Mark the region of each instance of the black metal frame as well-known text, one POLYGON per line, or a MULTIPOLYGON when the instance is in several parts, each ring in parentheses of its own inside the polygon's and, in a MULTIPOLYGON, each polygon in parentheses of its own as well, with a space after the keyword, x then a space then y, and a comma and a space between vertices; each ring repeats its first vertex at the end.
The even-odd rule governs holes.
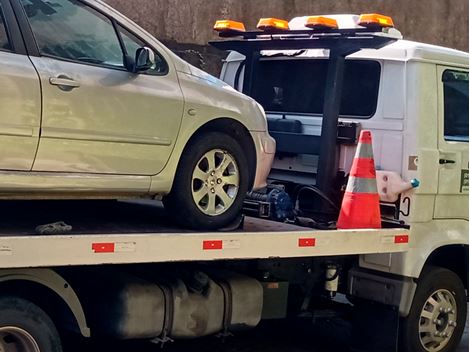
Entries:
POLYGON ((258 31, 239 33, 232 33, 228 36, 221 33, 221 37, 242 37, 238 39, 215 41, 209 43, 217 49, 237 51, 245 56, 245 74, 243 88, 243 93, 251 96, 253 76, 257 66, 263 50, 292 50, 329 49, 330 53, 323 108, 323 119, 321 135, 319 162, 321 166, 318 170, 316 186, 326 194, 334 196, 336 192, 333 187, 337 174, 337 152, 338 122, 344 73, 345 57, 363 49, 379 49, 397 40, 399 38, 385 34, 381 28, 356 28, 354 29, 305 30, 278 31, 269 33, 258 31))

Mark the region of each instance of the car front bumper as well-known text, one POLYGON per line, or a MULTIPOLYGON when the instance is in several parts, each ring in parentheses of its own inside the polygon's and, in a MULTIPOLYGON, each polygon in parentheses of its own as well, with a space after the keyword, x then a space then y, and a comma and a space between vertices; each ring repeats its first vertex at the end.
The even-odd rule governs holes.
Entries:
POLYGON ((270 136, 268 132, 254 132, 250 132, 254 142, 256 150, 256 155, 257 159, 256 170, 253 186, 253 189, 256 190, 263 188, 267 185, 267 179, 271 169, 275 154, 276 148, 276 143, 274 139, 270 136))

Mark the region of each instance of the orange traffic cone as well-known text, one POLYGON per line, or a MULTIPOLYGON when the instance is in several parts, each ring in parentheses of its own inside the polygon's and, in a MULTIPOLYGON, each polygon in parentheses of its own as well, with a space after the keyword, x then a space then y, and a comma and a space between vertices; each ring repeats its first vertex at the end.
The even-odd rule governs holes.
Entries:
POLYGON ((343 200, 337 225, 338 230, 339 229, 381 228, 381 219, 379 197, 377 186, 375 166, 373 157, 372 140, 371 131, 362 130, 360 136, 354 160, 352 165, 346 190, 343 200))

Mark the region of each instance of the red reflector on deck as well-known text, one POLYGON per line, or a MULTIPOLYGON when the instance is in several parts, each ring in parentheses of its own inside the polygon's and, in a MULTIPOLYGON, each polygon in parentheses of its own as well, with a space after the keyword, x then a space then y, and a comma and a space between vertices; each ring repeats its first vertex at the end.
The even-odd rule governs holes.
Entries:
POLYGON ((395 238, 394 243, 397 244, 404 243, 408 243, 409 241, 409 236, 407 235, 396 235, 395 238))
POLYGON ((301 247, 314 247, 315 245, 315 238, 299 238, 298 242, 298 246, 301 247))
POLYGON ((221 240, 205 240, 207 241, 203 241, 203 250, 219 250, 223 249, 223 241, 221 240))
POLYGON ((94 252, 95 253, 114 253, 115 249, 115 244, 113 243, 93 243, 92 245, 92 249, 94 252))

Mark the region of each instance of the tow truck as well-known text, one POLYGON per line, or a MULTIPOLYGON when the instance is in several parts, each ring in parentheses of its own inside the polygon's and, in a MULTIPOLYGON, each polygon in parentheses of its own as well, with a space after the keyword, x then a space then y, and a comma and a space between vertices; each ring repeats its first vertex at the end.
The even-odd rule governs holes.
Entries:
MULTIPOLYGON (((400 107, 414 112, 408 123, 417 133, 413 153, 402 157, 412 168, 421 186, 396 193, 408 206, 409 214, 405 220, 384 216, 381 229, 336 229, 332 220, 341 197, 342 182, 338 181, 337 149, 354 150, 360 124, 340 121, 341 82, 348 57, 363 50, 379 56, 402 37, 382 16, 353 17, 355 25, 347 29, 331 27, 330 15, 319 18, 295 19, 290 23, 269 19, 257 31, 247 32, 238 23, 229 21, 217 28, 222 36, 239 38, 211 43, 221 49, 238 51, 238 56, 225 62, 222 78, 228 82, 232 68, 238 76, 231 83, 247 94, 255 95, 253 80, 266 51, 277 51, 271 57, 293 58, 284 52, 326 50, 327 72, 321 133, 316 135, 278 129, 278 158, 292 158, 299 154, 298 146, 320 153, 315 184, 296 182, 314 190, 316 200, 294 210, 294 221, 291 215, 274 218, 272 214, 283 214, 279 194, 291 196, 288 183, 275 176, 272 188, 280 192, 273 202, 268 193, 247 196, 247 204, 255 205, 230 230, 213 232, 197 232, 186 230, 169 221, 159 201, 120 201, 104 206, 98 201, 10 201, 1 203, 2 224, 0 231, 0 351, 62 352, 61 333, 72 332, 91 338, 124 339, 145 339, 162 346, 178 339, 194 338, 215 334, 225 338, 242 330, 256 327, 260 321, 310 315, 322 309, 337 293, 347 295, 359 312, 356 332, 367 337, 357 339, 357 349, 367 351, 451 351, 460 341, 466 318, 466 304, 468 245, 468 173, 461 170, 469 164, 465 141, 444 141, 442 102, 446 93, 436 75, 444 72, 425 51, 401 52, 408 64, 407 74, 399 75, 398 67, 384 69, 390 75, 396 75, 404 86, 423 85, 389 101, 380 95, 382 109, 400 107), (37 235, 35 227, 60 220, 70 225, 63 233, 37 235), (290 29, 294 23, 310 24, 300 29, 290 29), (422 60, 409 60, 409 55, 423 55, 422 60), (431 73, 433 84, 422 79, 431 73), (346 133, 338 135, 338 125, 346 133), (384 324, 369 324, 374 319, 384 324), (425 105, 412 103, 425 100, 425 105), (156 210, 162 215, 155 220, 156 210)), ((454 73, 445 78, 453 88, 466 79, 468 100, 468 64, 463 53, 441 51, 454 73)), ((404 88, 392 82, 380 92, 404 88)), ((413 136, 409 130, 397 129, 404 135, 413 136)))

